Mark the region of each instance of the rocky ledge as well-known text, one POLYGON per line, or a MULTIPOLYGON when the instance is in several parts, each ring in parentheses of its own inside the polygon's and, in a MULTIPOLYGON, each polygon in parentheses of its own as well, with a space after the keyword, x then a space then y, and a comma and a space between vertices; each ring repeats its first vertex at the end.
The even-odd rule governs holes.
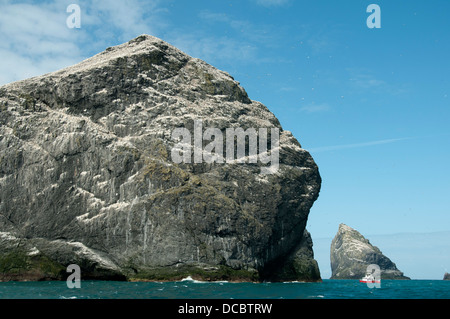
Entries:
POLYGON ((319 268, 313 257, 311 238, 305 228, 310 209, 320 193, 321 178, 314 160, 289 131, 283 130, 275 116, 261 103, 250 100, 245 91, 230 75, 182 52, 164 41, 144 34, 117 47, 112 47, 74 66, 52 73, 13 83, 0 87, 0 280, 36 280, 65 278, 67 264, 80 265, 82 278, 134 280, 175 280, 190 275, 193 279, 212 280, 302 280, 313 281, 320 280, 319 268), (192 132, 196 120, 201 120, 204 128, 275 128, 279 130, 279 168, 269 174, 262 172, 263 163, 174 162, 172 158, 175 142, 171 135, 176 128, 187 128, 192 132))
POLYGON ((330 254, 332 275, 330 279, 360 279, 366 275, 367 267, 372 264, 379 265, 381 272, 381 279, 411 279, 403 275, 403 274, 389 258, 383 255, 379 248, 373 245, 356 230, 344 224, 340 224, 338 231, 331 244, 330 254))

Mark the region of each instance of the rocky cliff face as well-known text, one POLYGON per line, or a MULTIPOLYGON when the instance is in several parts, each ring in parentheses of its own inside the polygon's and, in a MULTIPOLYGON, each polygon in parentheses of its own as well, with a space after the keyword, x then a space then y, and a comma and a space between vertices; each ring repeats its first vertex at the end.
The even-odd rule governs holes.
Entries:
POLYGON ((444 274, 444 276, 443 280, 450 280, 450 273, 445 272, 447 273, 444 274))
POLYGON ((81 267, 83 278, 162 280, 182 278, 187 275, 202 279, 257 280, 321 280, 312 252, 312 242, 305 228, 309 211, 319 194, 321 179, 316 164, 289 131, 284 131, 273 114, 261 103, 250 100, 245 91, 230 75, 184 53, 159 39, 145 35, 103 52, 74 66, 49 74, 6 85, 0 88, 0 279, 58 279, 64 277, 66 265, 74 263, 81 267), (171 136, 175 128, 188 128, 192 133, 194 120, 201 120, 204 128, 279 128, 279 168, 271 174, 261 174, 261 163, 174 163, 171 157, 175 142, 171 136))
POLYGON ((375 246, 374 246, 356 230, 344 224, 340 224, 338 231, 331 244, 330 254, 332 274, 331 279, 360 279, 366 275, 367 267, 372 264, 379 265, 381 272, 381 279, 410 279, 402 274, 402 272, 397 269, 396 265, 375 246))

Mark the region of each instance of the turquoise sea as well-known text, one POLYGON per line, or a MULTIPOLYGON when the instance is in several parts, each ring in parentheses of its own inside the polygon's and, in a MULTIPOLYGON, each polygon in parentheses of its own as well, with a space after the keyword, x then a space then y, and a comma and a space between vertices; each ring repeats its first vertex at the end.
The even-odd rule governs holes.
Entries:
POLYGON ((357 280, 324 280, 318 283, 253 283, 201 282, 190 280, 185 280, 177 282, 125 282, 103 281, 81 281, 81 288, 75 288, 69 289, 64 281, 34 282, 6 282, 0 283, 0 299, 450 299, 450 281, 436 280, 382 280, 380 288, 371 288, 357 280))

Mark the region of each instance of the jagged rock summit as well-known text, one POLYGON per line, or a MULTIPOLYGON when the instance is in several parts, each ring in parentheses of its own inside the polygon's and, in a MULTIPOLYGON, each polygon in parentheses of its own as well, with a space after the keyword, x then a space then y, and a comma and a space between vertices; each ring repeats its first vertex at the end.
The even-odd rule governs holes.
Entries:
POLYGON ((367 267, 372 264, 379 265, 381 272, 381 279, 408 279, 396 266, 388 257, 384 256, 378 248, 374 246, 356 230, 344 224, 340 224, 338 231, 331 244, 330 254, 332 275, 330 279, 360 279, 366 275, 367 267))
POLYGON ((230 75, 184 53, 164 41, 148 35, 142 35, 124 44, 110 48, 78 64, 59 71, 2 86, 0 90, 0 280, 23 280, 60 279, 66 276, 66 265, 76 264, 81 267, 82 278, 144 280, 176 280, 189 275, 195 279, 212 280, 320 280, 319 270, 313 255, 311 238, 305 228, 309 212, 320 191, 321 180, 317 165, 289 131, 283 130, 275 116, 261 103, 250 100, 245 91, 230 75), (176 163, 171 159, 174 145, 172 134, 175 128, 188 128, 192 133, 194 120, 201 120, 204 128, 279 128, 279 169, 271 174, 261 174, 261 163, 176 163))

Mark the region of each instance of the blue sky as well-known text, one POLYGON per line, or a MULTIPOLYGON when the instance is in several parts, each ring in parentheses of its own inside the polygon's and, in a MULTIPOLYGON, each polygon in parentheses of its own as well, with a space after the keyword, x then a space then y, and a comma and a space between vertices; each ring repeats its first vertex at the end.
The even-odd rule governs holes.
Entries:
POLYGON ((450 25, 448 21, 450 2, 446 0, 420 1, 383 0, 310 1, 288 0, 203 1, 191 0, 143 1, 82 0, 16 1, 0 0, 0 84, 6 83, 49 72, 71 65, 102 51, 107 47, 123 43, 141 34, 154 35, 178 47, 187 53, 230 73, 247 91, 251 99, 261 101, 278 117, 284 129, 292 131, 304 148, 309 150, 318 164, 323 180, 321 193, 310 214, 308 228, 314 238, 332 238, 337 231, 339 223, 345 223, 366 235, 387 235, 399 233, 430 233, 450 230, 450 25), (66 26, 67 6, 73 2, 81 7, 81 29, 70 29, 66 26), (381 7, 381 29, 368 29, 366 7, 373 2, 381 7))

